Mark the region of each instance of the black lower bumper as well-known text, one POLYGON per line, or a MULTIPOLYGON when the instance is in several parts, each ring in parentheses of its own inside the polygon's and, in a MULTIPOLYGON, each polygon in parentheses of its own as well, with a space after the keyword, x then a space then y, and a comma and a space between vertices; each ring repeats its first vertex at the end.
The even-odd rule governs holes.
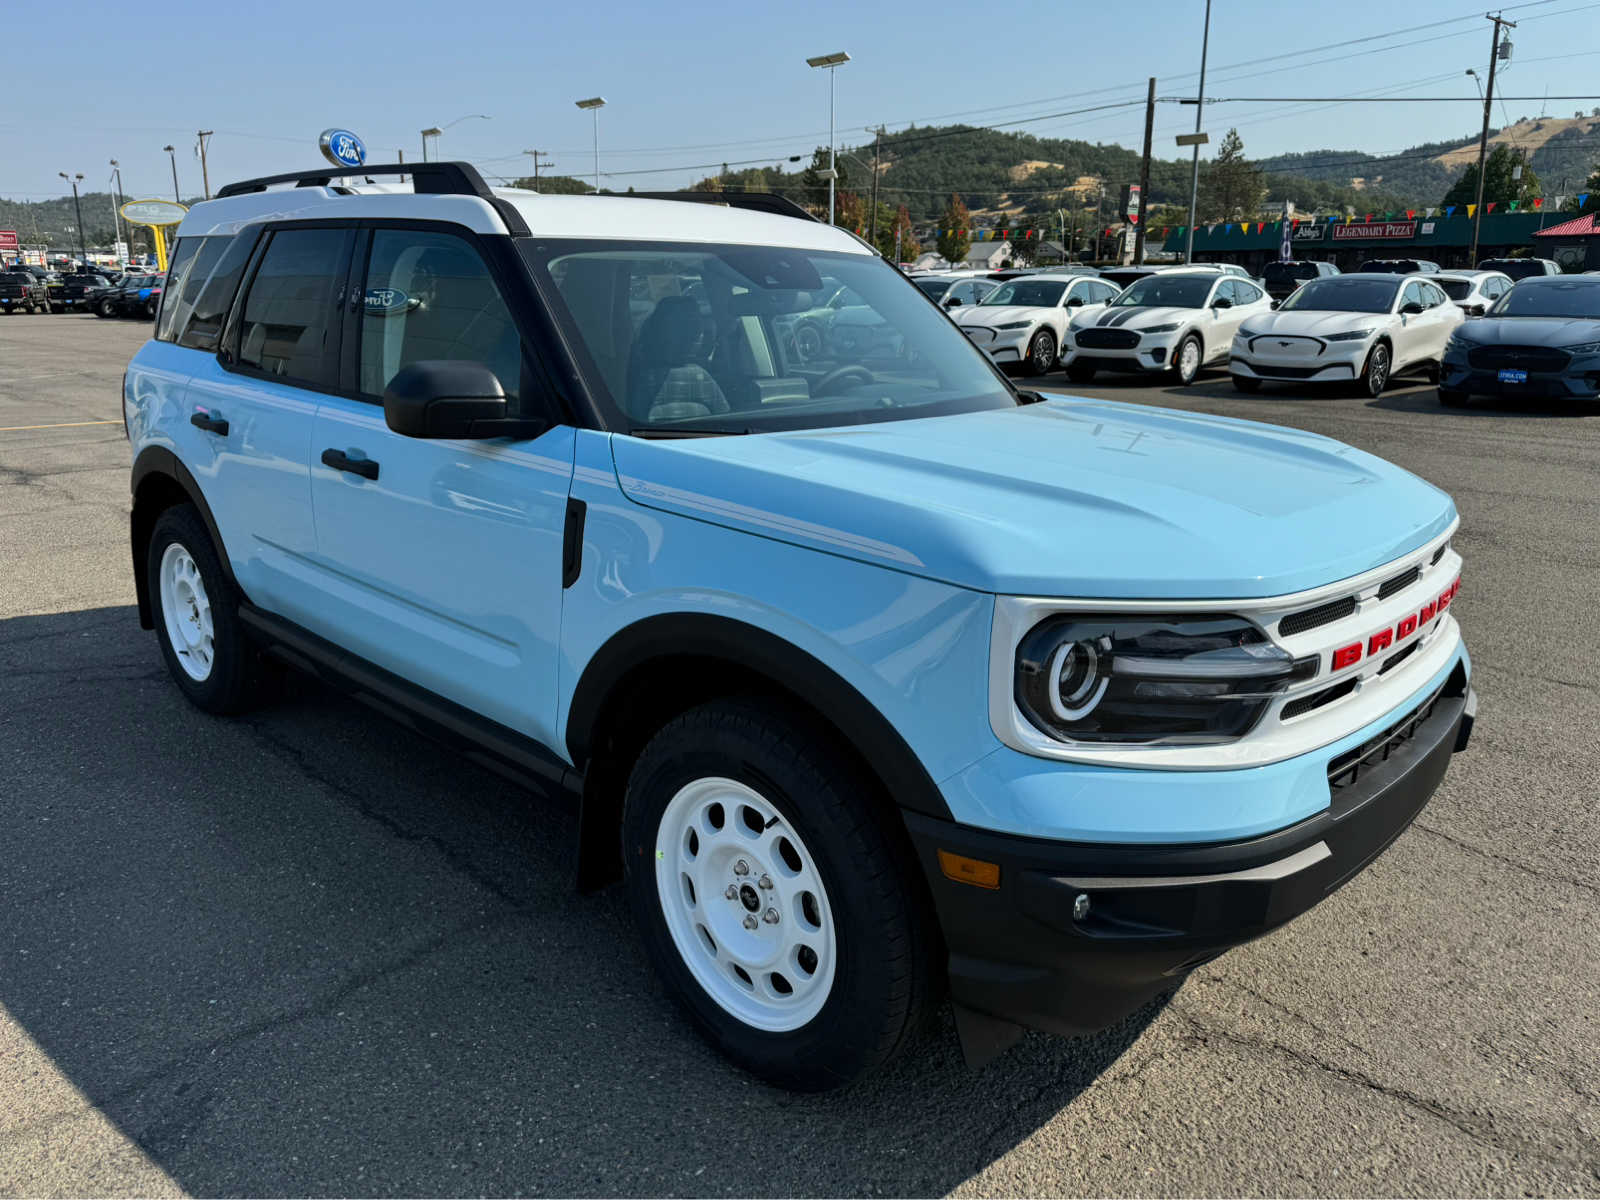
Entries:
POLYGON ((1410 824, 1436 790, 1453 753, 1467 744, 1476 701, 1460 666, 1440 692, 1351 754, 1333 760, 1337 775, 1330 808, 1289 828, 1242 841, 1196 845, 1117 845, 1068 843, 995 834, 909 812, 905 817, 934 898, 949 953, 949 985, 957 1010, 1066 1035, 1102 1029, 1178 983, 1191 970, 1236 946, 1260 936, 1308 910, 1369 864, 1410 824), (945 877, 938 858, 940 850, 1000 865, 999 887, 987 889, 945 877))
POLYGON ((1479 396, 1491 396, 1507 399, 1595 399, 1600 388, 1600 373, 1557 372, 1528 372, 1523 382, 1500 381, 1497 370, 1476 370, 1446 360, 1439 385, 1448 390, 1479 396))

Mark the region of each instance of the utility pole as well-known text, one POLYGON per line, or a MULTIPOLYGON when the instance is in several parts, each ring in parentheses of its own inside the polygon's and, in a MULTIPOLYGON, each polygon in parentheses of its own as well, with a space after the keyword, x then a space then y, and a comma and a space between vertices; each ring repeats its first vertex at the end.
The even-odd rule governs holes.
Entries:
POLYGON ((1196 118, 1191 185, 1191 197, 1189 209, 1185 255, 1185 264, 1192 263, 1194 232, 1197 210, 1200 147, 1204 106, 1204 86, 1209 37, 1209 19, 1211 8, 1211 0, 1206 0, 1202 53, 1196 103, 1196 118))
POLYGON ((1478 173, 1469 264, 1477 264, 1481 224, 1483 212, 1488 134, 1497 64, 1501 47, 1501 27, 1515 28, 1517 23, 1506 20, 1499 13, 1485 16, 1492 22, 1492 37, 1488 79, 1485 91, 1483 114, 1478 157, 1478 173))
POLYGON ((877 211, 878 207, 879 161, 882 127, 875 131, 872 197, 871 201, 872 209, 870 223, 871 227, 869 239, 873 246, 876 247, 877 211))
POLYGON ((542 167, 550 167, 554 165, 552 160, 541 163, 540 156, 546 152, 536 149, 522 151, 533 159, 533 191, 538 192, 539 188, 539 172, 542 167))
POLYGON ((209 180, 207 158, 207 140, 215 131, 198 130, 197 133, 199 153, 202 164, 204 198, 208 200, 212 198, 209 188, 209 180))
POLYGON ((58 172, 58 175, 69 182, 72 188, 80 247, 80 262, 87 266, 87 254, 85 233, 81 213, 81 208, 77 183, 84 178, 83 173, 75 173, 70 176, 64 172, 58 172))
POLYGON ((1135 229, 1134 265, 1143 265, 1144 259, 1150 175, 1153 131, 1156 97, 1156 77, 1150 77, 1148 82, 1147 105, 1140 175, 1140 193, 1137 208, 1137 222, 1135 229))

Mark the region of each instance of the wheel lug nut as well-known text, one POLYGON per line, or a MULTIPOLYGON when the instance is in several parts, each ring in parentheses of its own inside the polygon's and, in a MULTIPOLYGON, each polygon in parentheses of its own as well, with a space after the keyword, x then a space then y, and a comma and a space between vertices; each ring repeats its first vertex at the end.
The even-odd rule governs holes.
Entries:
POLYGON ((758 886, 763 889, 768 890, 772 889, 774 885, 770 875, 764 874, 758 879, 758 886))
POLYGON ((742 859, 735 862, 733 869, 736 876, 747 876, 750 872, 749 864, 742 859))
POLYGON ((758 923, 754 915, 746 915, 743 920, 743 925, 748 930, 756 930, 758 923))
POLYGON ((768 908, 764 913, 762 919, 767 924, 776 925, 779 921, 779 914, 775 908, 768 908))
POLYGON ((738 895, 737 889, 734 884, 729 884, 726 889, 724 894, 726 899, 731 900, 737 899, 738 895))

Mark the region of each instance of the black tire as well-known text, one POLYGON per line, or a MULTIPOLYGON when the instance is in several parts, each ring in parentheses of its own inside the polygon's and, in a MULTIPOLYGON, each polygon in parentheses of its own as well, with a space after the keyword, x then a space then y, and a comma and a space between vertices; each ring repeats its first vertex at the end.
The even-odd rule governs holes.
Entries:
POLYGON ((1069 380, 1076 383, 1087 383, 1092 381, 1096 374, 1097 368, 1095 364, 1081 361, 1076 361, 1066 366, 1066 374, 1069 380))
POLYGON ((262 678, 259 650, 247 637, 238 616, 239 595, 221 567, 218 553, 196 508, 185 503, 168 509, 157 518, 146 552, 150 599, 160 648, 173 679, 189 701, 206 712, 223 715, 245 711, 259 698, 262 678), (173 645, 162 581, 162 562, 170 545, 186 550, 197 570, 208 602, 212 628, 210 673, 203 679, 194 678, 180 659, 190 656, 173 645))
POLYGON ((1468 393, 1440 387, 1437 392, 1439 404, 1444 407, 1457 408, 1466 407, 1470 401, 1470 397, 1468 393))
POLYGON ((1189 386, 1198 376, 1204 365, 1204 354, 1203 345, 1195 334, 1188 334, 1174 348, 1171 373, 1178 386, 1189 386), (1186 376, 1183 365, 1186 347, 1192 344, 1196 347, 1195 367, 1186 376))
POLYGON ((1055 335, 1049 329, 1041 329, 1031 338, 1023 365, 1024 375, 1033 376, 1045 374, 1055 366, 1057 352, 1055 335))
POLYGON ((1261 386, 1261 380, 1254 377, 1245 377, 1234 374, 1230 376, 1234 389, 1243 393, 1255 393, 1259 391, 1261 386))
POLYGON ((1378 399, 1389 382, 1392 362, 1392 353, 1387 343, 1381 341, 1374 345, 1355 384, 1356 394, 1378 399))
MULTIPOLYGON (((847 1085, 882 1065, 912 1041, 930 1013, 937 983, 936 933, 911 853, 868 799, 873 787, 815 720, 776 702, 736 697, 708 703, 671 720, 648 742, 631 771, 624 804, 623 846, 631 905, 652 965, 705 1040, 739 1065, 775 1085, 799 1091, 820 1091, 847 1085), (836 939, 834 977, 818 1012, 795 1029, 779 1032, 763 1030, 728 1011, 696 978, 669 928, 657 882, 657 836, 675 796, 697 780, 726 779, 754 790, 801 843, 827 897, 836 939)), ((709 905, 740 904, 714 889, 700 888, 683 911, 699 915, 698 901, 707 905, 699 931, 714 946, 708 927, 716 918, 709 905)), ((725 965, 713 955, 710 971, 722 971, 725 965)), ((693 843, 710 854, 711 843, 693 843)))
POLYGON ((1438 361, 1424 363, 1423 370, 1424 379, 1431 384, 1438 385, 1442 376, 1442 363, 1438 361))
POLYGON ((101 317, 108 318, 117 315, 117 310, 114 302, 109 299, 102 299, 96 307, 96 314, 101 317))

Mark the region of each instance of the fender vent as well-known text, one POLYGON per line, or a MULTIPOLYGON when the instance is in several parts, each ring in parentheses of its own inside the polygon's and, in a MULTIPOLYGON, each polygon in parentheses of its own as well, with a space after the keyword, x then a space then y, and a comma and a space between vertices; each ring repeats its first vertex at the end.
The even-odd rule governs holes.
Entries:
POLYGON ((1288 615, 1279 622, 1278 631, 1281 636, 1289 636, 1322 626, 1350 615, 1356 610, 1356 599, 1352 596, 1288 615))

